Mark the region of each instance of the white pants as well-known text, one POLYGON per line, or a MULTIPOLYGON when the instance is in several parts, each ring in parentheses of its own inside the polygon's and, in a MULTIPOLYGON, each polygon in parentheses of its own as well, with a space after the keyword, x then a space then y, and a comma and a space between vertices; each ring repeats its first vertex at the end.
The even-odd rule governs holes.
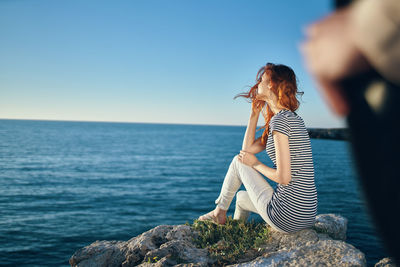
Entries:
POLYGON ((268 204, 272 197, 274 190, 271 186, 258 171, 247 165, 239 161, 238 154, 233 159, 226 174, 219 197, 215 201, 218 207, 227 211, 236 193, 236 205, 233 219, 242 219, 247 220, 251 212, 259 214, 265 222, 277 231, 284 232, 273 224, 268 217, 266 210, 268 204), (238 191, 242 183, 247 190, 238 191))

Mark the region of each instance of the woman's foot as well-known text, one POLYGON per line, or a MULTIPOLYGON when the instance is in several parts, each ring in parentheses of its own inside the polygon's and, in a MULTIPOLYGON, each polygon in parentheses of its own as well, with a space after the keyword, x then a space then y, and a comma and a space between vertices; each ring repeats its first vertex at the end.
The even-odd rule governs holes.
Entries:
POLYGON ((205 221, 207 220, 212 221, 218 224, 224 225, 226 222, 226 211, 222 210, 217 207, 217 208, 213 210, 208 213, 203 215, 198 218, 199 221, 205 221))

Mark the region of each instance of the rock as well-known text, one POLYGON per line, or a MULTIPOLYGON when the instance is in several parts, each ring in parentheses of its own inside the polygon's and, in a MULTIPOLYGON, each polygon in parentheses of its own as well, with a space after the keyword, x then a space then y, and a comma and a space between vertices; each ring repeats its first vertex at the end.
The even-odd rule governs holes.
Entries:
POLYGON ((377 267, 396 267, 396 265, 394 259, 390 258, 391 257, 387 257, 382 259, 373 266, 377 267))
POLYGON ((202 264, 212 262, 212 260, 207 257, 208 253, 206 249, 199 249, 191 242, 191 238, 196 236, 196 232, 192 232, 189 226, 185 225, 160 225, 142 234, 127 241, 96 241, 90 245, 76 251, 69 261, 71 266, 102 266, 106 267, 119 266, 125 267, 134 266, 147 266, 148 261, 153 262, 152 266, 171 266, 182 262, 202 264), (153 264, 157 261, 157 265, 153 264))
MULTIPOLYGON (((69 260, 71 266, 83 267, 90 266, 120 266, 124 267, 137 266, 209 266, 216 262, 209 257, 207 249, 199 249, 192 243, 192 239, 197 237, 198 233, 186 225, 160 225, 126 241, 97 241, 76 251, 69 260)), ((286 234, 271 230, 271 237, 267 244, 261 246, 258 252, 249 250, 236 264, 228 266, 313 266, 317 265, 344 266, 366 266, 365 255, 355 247, 345 242, 347 225, 347 219, 335 214, 318 214, 314 229, 307 229, 290 234, 286 234)))
POLYGON ((317 232, 326 234, 333 238, 334 239, 346 240, 347 224, 348 220, 345 218, 339 215, 331 214, 322 214, 316 216, 316 221, 314 227, 314 228, 317 232))
POLYGON ((323 239, 320 239, 318 233, 314 230, 303 230, 293 234, 284 234, 271 230, 273 240, 278 240, 278 247, 276 250, 269 248, 267 248, 263 255, 249 262, 231 265, 227 266, 247 267, 254 266, 342 266, 366 266, 365 254, 353 246, 341 240, 337 240, 327 239, 325 235, 323 239))
POLYGON ((118 241, 97 241, 88 246, 83 248, 79 250, 71 257, 69 261, 72 266, 78 266, 77 263, 81 266, 95 267, 96 266, 119 266, 121 262, 126 258, 123 252, 124 244, 126 242, 118 241))

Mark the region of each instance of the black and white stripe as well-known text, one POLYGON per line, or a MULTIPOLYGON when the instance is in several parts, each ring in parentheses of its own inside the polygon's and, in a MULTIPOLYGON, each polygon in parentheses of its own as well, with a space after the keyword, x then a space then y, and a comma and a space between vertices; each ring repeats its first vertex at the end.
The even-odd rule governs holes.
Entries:
POLYGON ((289 110, 283 109, 277 113, 272 117, 269 125, 270 127, 266 149, 267 152, 274 164, 274 168, 276 168, 276 159, 274 142, 272 134, 273 130, 283 133, 289 137, 289 142, 291 162, 291 182, 287 185, 278 184, 270 202, 267 207, 267 214, 274 225, 285 232, 293 232, 313 226, 317 210, 317 193, 314 181, 314 168, 310 138, 302 118, 295 113, 289 110))

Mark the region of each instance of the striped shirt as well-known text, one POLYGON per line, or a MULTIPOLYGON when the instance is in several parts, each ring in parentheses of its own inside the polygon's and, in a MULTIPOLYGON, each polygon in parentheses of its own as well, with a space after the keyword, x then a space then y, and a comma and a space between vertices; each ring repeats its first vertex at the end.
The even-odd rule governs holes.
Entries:
POLYGON ((278 131, 288 136, 291 162, 291 180, 289 184, 283 185, 278 183, 271 200, 267 206, 267 214, 274 225, 285 232, 293 232, 313 226, 317 210, 317 193, 314 181, 314 169, 310 139, 304 123, 303 119, 294 112, 284 109, 281 110, 272 117, 269 124, 270 127, 267 140, 266 151, 274 164, 273 168, 276 168, 276 162, 275 149, 272 131, 278 131))

